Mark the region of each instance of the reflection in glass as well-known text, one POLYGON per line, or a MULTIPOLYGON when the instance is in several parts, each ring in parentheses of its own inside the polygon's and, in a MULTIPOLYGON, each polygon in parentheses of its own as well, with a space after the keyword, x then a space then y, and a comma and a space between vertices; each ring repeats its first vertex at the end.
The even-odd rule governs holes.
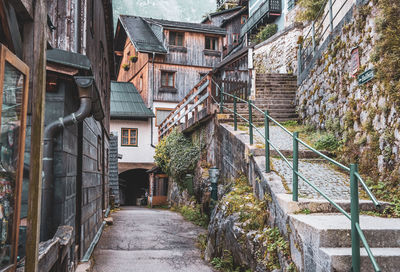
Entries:
POLYGON ((12 263, 12 249, 14 205, 15 199, 16 178, 18 163, 18 154, 19 156, 18 142, 21 125, 20 120, 22 106, 24 75, 5 61, 3 93, 2 99, 1 118, 0 147, 0 269, 12 263))

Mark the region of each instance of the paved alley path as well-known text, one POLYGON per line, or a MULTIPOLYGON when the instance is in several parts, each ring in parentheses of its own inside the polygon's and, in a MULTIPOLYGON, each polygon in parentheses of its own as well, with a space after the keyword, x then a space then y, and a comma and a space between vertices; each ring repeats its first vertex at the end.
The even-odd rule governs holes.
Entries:
POLYGON ((186 221, 177 213, 166 210, 162 210, 133 207, 123 207, 121 210, 111 215, 114 220, 114 225, 106 227, 98 244, 94 252, 94 258, 95 264, 93 272, 152 272, 156 271, 171 272, 181 271, 184 272, 211 272, 214 270, 200 258, 200 252, 195 245, 198 234, 205 231, 204 230, 186 221))

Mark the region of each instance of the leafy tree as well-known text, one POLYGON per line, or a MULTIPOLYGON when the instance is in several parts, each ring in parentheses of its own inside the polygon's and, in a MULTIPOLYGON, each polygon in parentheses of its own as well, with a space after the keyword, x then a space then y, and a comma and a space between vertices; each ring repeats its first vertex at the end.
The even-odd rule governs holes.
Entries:
POLYGON ((186 174, 193 173, 200 156, 200 148, 198 145, 194 145, 191 140, 186 137, 180 132, 174 130, 166 137, 161 140, 156 147, 154 157, 156 164, 178 184, 181 189, 185 188, 184 178, 186 174))

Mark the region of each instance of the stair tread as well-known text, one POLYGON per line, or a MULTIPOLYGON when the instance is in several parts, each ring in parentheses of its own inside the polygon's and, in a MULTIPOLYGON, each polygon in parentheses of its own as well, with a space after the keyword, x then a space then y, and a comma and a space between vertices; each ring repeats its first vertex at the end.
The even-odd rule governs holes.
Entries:
MULTIPOLYGON (((327 247, 321 247, 320 250, 331 256, 350 256, 352 255, 352 251, 351 247, 335 247, 331 248, 327 247)), ((396 247, 392 247, 376 248, 374 247, 370 249, 375 257, 380 256, 393 256, 400 257, 400 248, 396 247)), ((360 253, 361 256, 367 256, 367 252, 366 252, 365 248, 361 248, 360 253)))
MULTIPOLYGON (((312 214, 308 215, 297 214, 291 216, 301 222, 309 225, 316 229, 323 230, 335 229, 348 230, 351 228, 350 220, 341 214, 312 214)), ((364 215, 360 215, 360 225, 363 230, 400 230, 400 218, 386 218, 364 215)))

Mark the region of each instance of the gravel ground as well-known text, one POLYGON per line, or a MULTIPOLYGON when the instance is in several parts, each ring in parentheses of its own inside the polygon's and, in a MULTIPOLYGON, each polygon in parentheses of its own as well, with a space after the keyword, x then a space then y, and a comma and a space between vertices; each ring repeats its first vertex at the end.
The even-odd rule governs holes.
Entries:
MULTIPOLYGON (((327 163, 303 160, 299 160, 299 172, 312 183, 332 199, 341 200, 346 200, 350 199, 349 176, 342 173, 334 169, 329 165, 327 163)), ((272 160, 273 169, 282 177, 283 177, 291 191, 292 188, 292 169, 283 160, 274 158, 272 160)), ((310 186, 299 177, 299 194, 301 197, 312 198, 324 198, 310 186)), ((289 160, 290 164, 293 161, 289 160)))
MULTIPOLYGON (((280 150, 293 150, 293 138, 287 133, 284 130, 277 126, 270 126, 269 132, 270 138, 271 143, 275 146, 280 150)), ((264 143, 264 127, 262 127, 257 129, 261 132, 262 136, 260 134, 257 130, 254 130, 254 134, 255 136, 256 142, 260 143, 264 143)), ((299 145, 299 150, 307 150, 307 148, 300 144, 299 145)), ((269 150, 273 150, 272 146, 269 150)))
POLYGON ((211 266, 201 259, 199 250, 195 246, 197 235, 206 231, 184 220, 180 214, 166 210, 151 209, 136 207, 123 207, 120 211, 113 213, 114 225, 105 229, 99 242, 94 252, 94 272, 130 272, 134 271, 147 272, 161 271, 166 272, 174 272, 178 271, 187 272, 214 272, 211 266))

